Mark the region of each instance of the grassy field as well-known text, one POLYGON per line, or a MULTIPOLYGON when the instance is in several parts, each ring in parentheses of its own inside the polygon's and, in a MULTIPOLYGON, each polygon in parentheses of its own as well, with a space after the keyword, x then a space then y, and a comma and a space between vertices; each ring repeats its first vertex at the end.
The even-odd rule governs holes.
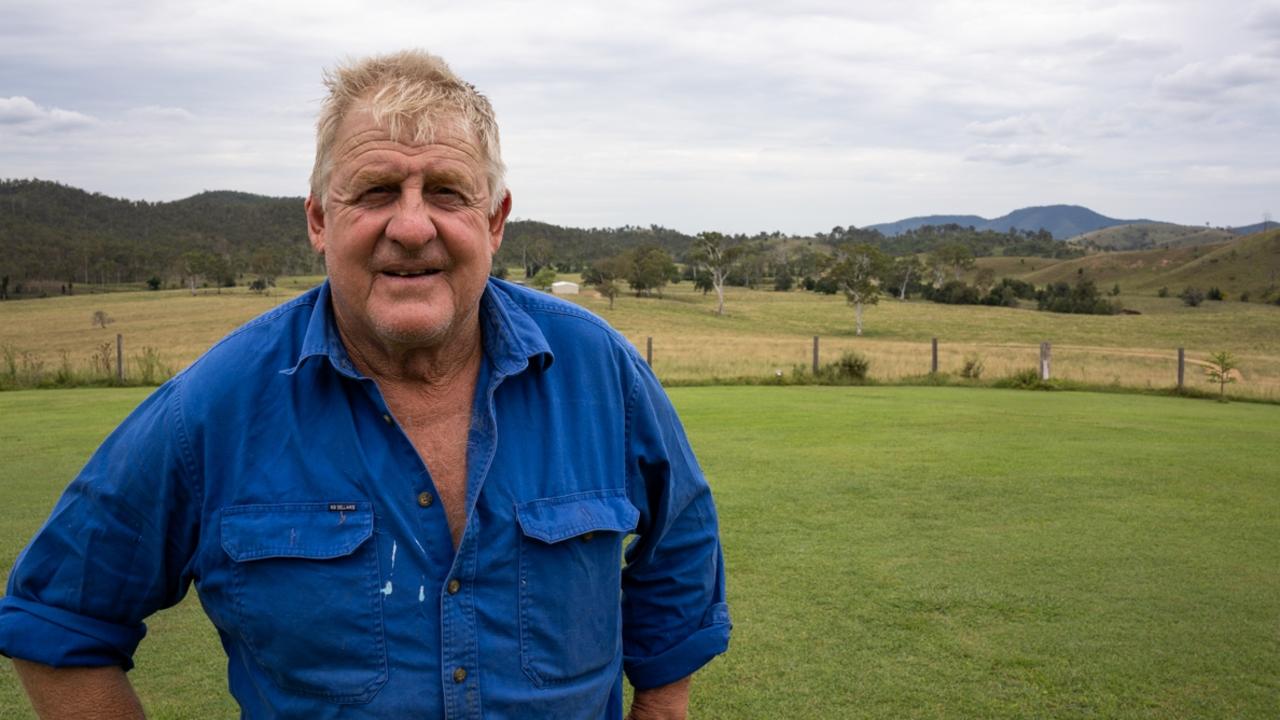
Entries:
MULTIPOLYGON (((653 337, 655 371, 665 382, 678 383, 729 381, 740 378, 762 381, 811 363, 812 336, 820 336, 822 362, 834 361, 844 351, 857 351, 871 358, 871 378, 886 381, 925 374, 930 370, 929 341, 940 338, 940 370, 956 374, 968 355, 982 358, 987 380, 1036 366, 1040 341, 1054 343, 1053 376, 1086 384, 1166 389, 1176 383, 1176 347, 1185 347, 1193 363, 1224 349, 1240 358, 1242 378, 1230 391, 1241 397, 1280 400, 1280 307, 1252 303, 1211 302, 1189 309, 1176 299, 1124 294, 1118 299, 1142 315, 1070 316, 1019 309, 943 305, 887 299, 867 310, 864 337, 853 336, 853 313, 840 296, 728 288, 725 316, 714 316, 715 296, 700 294, 686 282, 668 287, 664 299, 620 296, 613 307, 590 290, 572 299, 605 317, 643 351, 648 337, 653 337)), ((143 348, 154 348, 169 369, 179 370, 229 330, 317 282, 320 278, 294 278, 267 298, 238 289, 192 296, 185 291, 128 292, 0 303, 0 349, 15 375, 38 373, 50 378, 64 361, 85 369, 96 349, 124 334, 127 370, 133 373, 143 348), (100 309, 115 320, 105 330, 91 325, 91 316, 100 309)), ((1188 384, 1208 389, 1193 365, 1188 384)), ((0 365, 0 382, 9 369, 0 365)))
MULTIPOLYGON (((718 498, 735 629, 731 649, 695 679, 693 718, 1275 718, 1280 700, 1280 483, 1274 466, 1280 441, 1280 407, 1141 396, 910 387, 675 388, 671 393, 718 498)), ((146 391, 127 389, 0 393, 0 482, 9 500, 0 516, 0 566, 6 570, 88 452, 146 391)), ((225 692, 221 651, 193 596, 153 619, 133 677, 153 718, 223 718, 236 714, 225 692)), ((25 718, 15 677, 0 668, 0 705, 6 717, 25 718)))

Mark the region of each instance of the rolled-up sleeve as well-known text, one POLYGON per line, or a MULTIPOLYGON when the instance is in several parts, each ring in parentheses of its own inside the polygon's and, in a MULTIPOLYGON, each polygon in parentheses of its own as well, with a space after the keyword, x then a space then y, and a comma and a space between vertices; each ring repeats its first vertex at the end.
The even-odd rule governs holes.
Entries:
POLYGON ((717 517, 710 489, 697 463, 676 413, 655 377, 642 364, 628 404, 628 488, 633 503, 642 511, 635 541, 628 548, 623 576, 624 669, 633 686, 641 690, 660 686, 685 678, 727 649, 731 625, 725 597, 725 580, 717 517))
POLYGON ((5 597, 0 598, 0 654, 57 667, 117 665, 130 670, 135 649, 146 632, 144 617, 180 601, 190 584, 190 562, 197 534, 198 500, 191 491, 189 467, 190 449, 184 442, 178 379, 153 392, 103 443, 57 503, 48 520, 19 557, 10 574, 5 597))

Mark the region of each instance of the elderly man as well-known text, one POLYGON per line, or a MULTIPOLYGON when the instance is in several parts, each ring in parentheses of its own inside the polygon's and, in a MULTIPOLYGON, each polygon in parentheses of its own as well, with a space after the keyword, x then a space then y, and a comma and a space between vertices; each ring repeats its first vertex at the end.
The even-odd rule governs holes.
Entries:
POLYGON ((317 154, 306 214, 311 242, 326 260, 327 283, 239 328, 149 398, 102 444, 16 565, 0 608, 0 651, 12 657, 41 717, 130 717, 142 712, 125 676, 149 614, 180 601, 192 581, 228 655, 229 689, 249 718, 622 718, 624 671, 637 689, 629 718, 684 718, 690 674, 727 648, 729 626, 716 516, 708 489, 666 395, 631 347, 602 321, 577 307, 487 277, 510 210, 494 117, 488 101, 431 54, 405 52, 356 62, 333 72, 318 126, 317 154))

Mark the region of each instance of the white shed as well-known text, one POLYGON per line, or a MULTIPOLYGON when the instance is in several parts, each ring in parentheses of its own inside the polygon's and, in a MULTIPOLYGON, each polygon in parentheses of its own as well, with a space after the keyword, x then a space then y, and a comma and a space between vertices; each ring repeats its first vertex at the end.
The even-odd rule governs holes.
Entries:
POLYGON ((579 286, 577 283, 565 281, 552 282, 551 290, 554 295, 570 295, 579 294, 579 286))

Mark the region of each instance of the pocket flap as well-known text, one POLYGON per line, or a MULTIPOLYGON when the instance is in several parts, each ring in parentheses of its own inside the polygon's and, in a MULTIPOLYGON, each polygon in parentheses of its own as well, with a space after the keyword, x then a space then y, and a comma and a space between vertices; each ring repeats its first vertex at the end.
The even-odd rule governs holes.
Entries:
POLYGON ((636 527, 640 513, 628 500, 624 490, 619 489, 575 494, 529 501, 515 505, 517 517, 524 535, 551 544, 589 532, 602 531, 629 532, 636 527))
POLYGON ((372 535, 373 517, 371 502, 357 503, 306 503, 236 506, 224 509, 221 522, 221 545, 233 560, 240 562, 279 557, 291 557, 309 559, 328 559, 349 555, 372 535))

